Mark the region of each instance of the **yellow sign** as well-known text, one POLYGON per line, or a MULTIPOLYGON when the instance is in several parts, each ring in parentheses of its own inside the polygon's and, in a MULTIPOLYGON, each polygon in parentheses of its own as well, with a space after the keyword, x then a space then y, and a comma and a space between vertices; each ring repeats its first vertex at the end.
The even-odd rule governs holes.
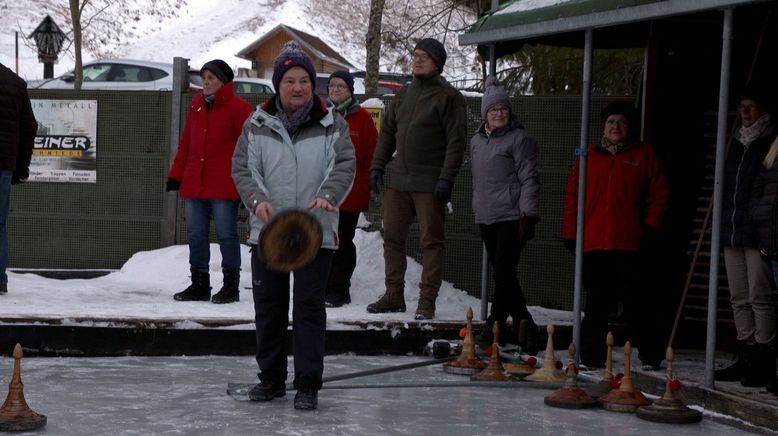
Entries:
POLYGON ((370 114, 373 121, 378 132, 380 132, 381 128, 381 121, 383 114, 383 109, 381 108, 365 108, 370 114))

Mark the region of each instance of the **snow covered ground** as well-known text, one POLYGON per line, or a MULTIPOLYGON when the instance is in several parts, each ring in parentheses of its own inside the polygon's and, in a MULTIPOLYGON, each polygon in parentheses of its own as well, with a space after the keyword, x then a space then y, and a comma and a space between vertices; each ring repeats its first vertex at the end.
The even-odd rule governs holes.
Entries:
MULTIPOLYGON (((189 284, 188 247, 181 245, 136 254, 119 270, 99 278, 62 280, 45 278, 35 274, 9 272, 9 293, 0 296, 0 320, 6 321, 41 318, 63 319, 65 325, 84 324, 96 325, 111 320, 151 320, 177 322, 179 328, 202 328, 198 321, 217 320, 226 321, 240 328, 253 329, 253 306, 251 289, 250 255, 247 246, 242 247, 241 299, 238 303, 218 305, 207 302, 178 302, 173 300, 173 294, 182 290, 189 284)), ((356 321, 411 321, 418 301, 418 285, 421 274, 421 266, 409 257, 406 275, 406 302, 409 310, 404 313, 370 314, 365 311, 366 305, 378 299, 384 293, 384 265, 381 233, 358 230, 355 238, 358 254, 358 262, 352 281, 352 303, 343 307, 327 309, 328 329, 337 329, 340 323, 356 321)), ((436 321, 463 321, 468 307, 472 308, 476 319, 480 319, 481 301, 444 281, 437 302, 436 321)), ((572 325, 572 313, 533 306, 529 308, 538 324, 572 325)), ((211 286, 218 290, 222 280, 218 245, 211 244, 211 286)))

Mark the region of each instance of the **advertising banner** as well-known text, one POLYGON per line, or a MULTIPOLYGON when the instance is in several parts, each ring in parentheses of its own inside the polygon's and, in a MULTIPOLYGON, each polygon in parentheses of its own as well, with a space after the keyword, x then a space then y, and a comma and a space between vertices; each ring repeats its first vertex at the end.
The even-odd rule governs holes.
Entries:
POLYGON ((31 99, 34 114, 38 124, 38 132, 35 139, 28 181, 55 182, 96 183, 97 115, 97 100, 65 100, 31 99))

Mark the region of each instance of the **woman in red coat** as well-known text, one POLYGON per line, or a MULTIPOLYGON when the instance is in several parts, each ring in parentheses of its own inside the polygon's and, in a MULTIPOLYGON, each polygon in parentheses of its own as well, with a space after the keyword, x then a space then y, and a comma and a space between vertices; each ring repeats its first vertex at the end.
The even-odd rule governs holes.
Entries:
POLYGON ((173 295, 176 301, 211 301, 215 303, 231 303, 239 300, 239 284, 241 259, 240 246, 236 227, 239 198, 231 174, 233 152, 244 123, 252 109, 250 104, 235 94, 232 82, 234 75, 231 68, 222 60, 217 59, 206 63, 200 71, 203 82, 203 92, 194 97, 190 106, 175 158, 167 180, 167 190, 178 190, 181 198, 185 200, 185 212, 192 284, 183 291, 173 295), (213 217, 222 256, 223 288, 211 298, 209 273, 210 251, 209 232, 211 217, 213 217))
POLYGON ((357 261, 356 248, 353 242, 360 212, 367 210, 370 197, 369 175, 377 141, 378 134, 371 116, 359 103, 353 95, 354 89, 354 77, 347 71, 341 70, 331 74, 328 83, 329 100, 334 106, 334 110, 344 116, 349 125, 351 141, 355 148, 356 166, 356 174, 350 193, 340 207, 338 231, 338 249, 334 256, 326 289, 325 300, 328 307, 339 307, 350 302, 350 281, 357 261))
MULTIPOLYGON (((656 316, 650 308, 656 298, 643 284, 647 263, 640 246, 657 237, 666 217, 670 187, 651 145, 640 142, 638 135, 640 131, 637 112, 630 102, 617 101, 608 105, 601 113, 604 133, 601 142, 589 146, 588 150, 584 213, 583 270, 583 283, 586 293, 585 315, 581 327, 580 355, 582 364, 591 367, 604 367, 606 356, 606 337, 608 330, 608 309, 611 301, 622 301, 624 309, 624 318, 630 325, 628 339, 639 348, 638 357, 647 369, 657 369, 663 359, 665 343, 654 327, 656 316)), ((579 172, 577 161, 566 186, 563 216, 563 237, 568 247, 575 247, 579 172)))

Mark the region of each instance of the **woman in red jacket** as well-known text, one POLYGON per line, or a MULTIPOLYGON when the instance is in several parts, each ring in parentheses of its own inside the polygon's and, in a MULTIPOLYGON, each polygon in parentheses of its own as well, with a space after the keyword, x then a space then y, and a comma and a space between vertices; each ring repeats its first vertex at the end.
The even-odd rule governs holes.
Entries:
POLYGON ((185 200, 185 212, 192 284, 183 291, 173 295, 176 301, 211 301, 219 304, 239 301, 239 285, 241 258, 240 247, 236 226, 239 198, 231 174, 233 152, 244 123, 252 109, 250 104, 235 94, 232 82, 234 75, 231 68, 222 60, 216 59, 205 64, 200 71, 203 82, 203 92, 194 97, 190 106, 175 158, 167 178, 167 190, 179 190, 180 197, 185 200), (209 272, 210 253, 209 232, 211 217, 213 217, 222 256, 223 288, 211 298, 209 272))
MULTIPOLYGON (((608 308, 612 301, 622 301, 625 319, 630 325, 628 339, 639 348, 639 358, 647 369, 658 369, 664 354, 665 345, 653 327, 655 314, 648 308, 655 296, 642 286, 646 261, 640 255, 642 243, 656 237, 663 224, 668 207, 669 185, 652 147, 638 140, 639 128, 638 114, 630 102, 617 101, 608 105, 601 114, 605 134, 600 143, 590 145, 588 149, 584 215, 583 268, 583 284, 586 291, 585 315, 581 327, 581 363, 590 367, 604 367, 606 356, 606 337, 608 330, 608 308)), ((577 160, 566 186, 563 216, 563 237, 568 247, 575 247, 579 172, 577 160)))
POLYGON ((357 261, 356 248, 353 242, 360 212, 367 210, 370 197, 369 174, 376 146, 378 133, 371 116, 359 103, 353 95, 354 89, 354 77, 347 71, 341 70, 331 74, 328 83, 328 93, 330 102, 334 105, 334 111, 344 116, 349 125, 351 141, 355 148, 356 166, 356 174, 350 193, 340 207, 338 231, 338 249, 334 256, 326 289, 325 300, 328 307, 339 307, 350 302, 350 281, 357 261))

